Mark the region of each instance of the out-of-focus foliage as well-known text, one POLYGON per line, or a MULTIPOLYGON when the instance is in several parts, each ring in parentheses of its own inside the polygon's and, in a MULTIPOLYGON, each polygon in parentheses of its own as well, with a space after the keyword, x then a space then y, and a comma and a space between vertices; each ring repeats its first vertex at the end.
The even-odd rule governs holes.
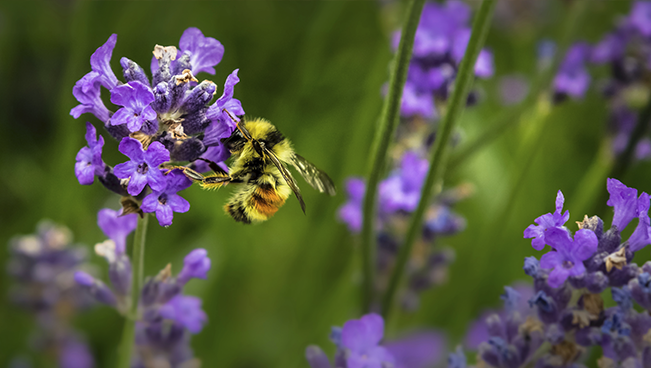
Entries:
MULTIPOLYGON (((400 5, 375 2, 85 2, 41 1, 0 3, 0 118, 2 122, 0 174, 0 244, 6 244, 13 235, 30 233, 39 220, 46 217, 71 228, 78 242, 89 246, 104 239, 96 223, 96 211, 105 206, 117 208, 119 199, 98 185, 80 187, 74 175, 74 155, 84 145, 85 119, 94 122, 92 115, 75 121, 68 113, 76 104, 71 92, 75 82, 89 70, 89 55, 113 33, 119 34, 112 65, 118 71, 118 57, 127 56, 146 67, 155 44, 176 45, 184 29, 194 26, 223 43, 226 51, 213 80, 221 83, 234 68, 240 69, 236 95, 249 115, 269 118, 294 144, 296 151, 330 174, 341 190, 345 176, 366 174, 367 155, 381 105, 381 92, 391 54, 388 38, 400 18, 400 5)), ((177 272, 187 251, 199 247, 207 249, 214 264, 207 281, 190 285, 185 292, 202 297, 210 323, 192 342, 205 367, 307 367, 302 354, 308 344, 326 345, 329 327, 359 316, 359 257, 356 240, 335 218, 336 208, 344 201, 343 194, 330 199, 301 182, 308 213, 305 217, 293 197, 270 221, 252 227, 234 223, 222 210, 231 189, 208 193, 194 186, 183 195, 191 204, 190 212, 176 215, 171 228, 149 227, 145 274, 152 275, 170 261, 177 272)), ((503 285, 522 278, 523 256, 533 255, 529 240, 522 239, 522 231, 540 214, 551 211, 557 189, 565 193, 571 221, 583 219, 582 209, 572 208, 572 196, 582 190, 577 186, 593 161, 606 128, 607 111, 603 97, 594 87, 582 101, 568 101, 552 108, 544 123, 528 117, 470 160, 448 170, 448 185, 473 182, 476 193, 456 208, 467 218, 467 230, 445 242, 458 252, 448 284, 423 295, 421 307, 415 314, 402 314, 387 326, 388 337, 410 327, 423 325, 446 330, 454 343, 460 340, 471 320, 484 308, 498 304, 503 285), (524 162, 530 150, 536 150, 532 161, 524 162)), ((500 77, 517 73, 531 80, 537 73, 536 49, 540 39, 558 39, 564 10, 563 1, 547 1, 539 12, 516 10, 516 18, 499 7, 517 6, 518 1, 501 1, 486 45, 493 51, 497 76, 478 83, 480 103, 464 112, 461 123, 461 143, 479 135, 505 108, 499 98, 500 77)), ((100 367, 112 367, 123 321, 112 310, 99 308, 79 317, 77 329, 85 331, 100 367)), ((20 310, 0 301, 0 366, 5 366, 12 357, 29 352, 26 343, 34 322, 20 310)), ((591 2, 577 36, 590 43, 597 42, 630 7, 629 1, 591 2)), ((635 164, 622 180, 641 191, 650 191, 651 163, 635 164)), ((116 144, 106 144, 106 162, 123 162, 116 144)), ((10 283, 2 270, 0 296, 6 294, 10 283)), ((595 81, 609 72, 605 69, 595 69, 595 81)), ((0 264, 6 263, 8 251, 1 251, 0 264)), ((92 254, 91 262, 102 267, 100 258, 92 254)))

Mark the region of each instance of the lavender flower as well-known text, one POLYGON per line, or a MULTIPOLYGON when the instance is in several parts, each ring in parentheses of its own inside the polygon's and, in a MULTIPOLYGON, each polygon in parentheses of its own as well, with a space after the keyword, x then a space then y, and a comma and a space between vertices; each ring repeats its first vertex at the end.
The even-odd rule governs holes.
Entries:
POLYGON ((76 155, 75 174, 80 184, 85 185, 93 184, 95 176, 101 176, 104 174, 106 166, 102 159, 102 148, 104 144, 104 139, 100 135, 99 140, 96 135, 96 130, 93 125, 87 122, 86 124, 87 132, 85 137, 89 147, 83 147, 76 155))
POLYGON ((139 195, 147 184, 154 190, 163 190, 168 185, 163 172, 158 168, 160 164, 170 160, 169 153, 160 142, 153 142, 145 152, 140 141, 129 137, 124 137, 119 147, 120 152, 132 160, 116 165, 114 170, 116 177, 130 180, 127 189, 130 195, 139 195))
POLYGON ((161 226, 168 226, 172 224, 173 212, 183 213, 188 211, 190 207, 189 202, 176 193, 187 188, 192 184, 192 181, 185 176, 179 169, 175 169, 167 175, 167 179, 166 187, 161 190, 155 190, 150 194, 144 198, 141 207, 144 212, 156 212, 156 216, 161 226))
POLYGON ((556 199, 556 209, 553 214, 548 213, 539 217, 535 220, 536 225, 530 225, 524 230, 524 238, 533 238, 531 243, 534 249, 539 250, 543 249, 546 243, 545 236, 545 232, 549 229, 557 227, 563 227, 569 218, 569 211, 562 212, 564 197, 561 191, 559 189, 556 199))
POLYGON ((120 253, 124 253, 126 248, 126 237, 133 231, 134 231, 137 225, 137 214, 129 214, 123 215, 121 211, 116 211, 109 209, 101 209, 98 214, 98 225, 105 235, 115 243, 116 252, 120 253))
POLYGON ((72 320, 75 315, 90 306, 91 302, 84 294, 82 287, 78 287, 74 280, 75 271, 84 265, 86 257, 85 248, 72 246, 72 234, 67 228, 45 221, 38 225, 36 234, 16 237, 11 240, 9 247, 11 255, 7 267, 8 274, 14 281, 9 298, 24 311, 31 314, 36 323, 36 331, 30 344, 37 354, 54 357, 62 368, 93 368, 94 360, 83 338, 72 326, 72 320))
MULTIPOLYGON (((76 173, 81 184, 91 184, 95 175, 110 190, 124 196, 138 197, 127 202, 138 205, 152 190, 159 199, 161 195, 175 198, 180 185, 174 175, 166 175, 158 167, 169 162, 188 161, 197 170, 203 172, 210 169, 204 162, 192 164, 197 159, 206 159, 222 164, 231 154, 220 141, 234 132, 235 124, 224 110, 236 117, 244 114, 240 101, 234 98, 234 87, 239 81, 237 69, 227 77, 222 96, 214 104, 208 105, 217 91, 217 85, 210 80, 198 81, 194 74, 202 72, 215 73, 214 67, 221 61, 224 49, 220 42, 204 35, 196 28, 189 28, 182 34, 178 50, 175 46, 155 46, 151 80, 136 62, 124 57, 120 59, 125 83, 119 80, 109 66, 118 35, 112 35, 91 57, 91 71, 81 78, 73 89, 73 94, 81 104, 71 109, 71 115, 76 118, 85 113, 91 113, 102 121, 107 132, 120 143, 119 150, 131 160, 112 167, 101 162, 101 147, 104 138, 88 140, 90 146, 81 150, 77 158, 76 173), (107 108, 101 100, 101 88, 108 90, 115 108, 107 108)), ((186 212, 188 205, 185 200, 173 199, 172 203, 158 205, 150 198, 143 211, 156 212, 160 223, 170 225, 172 211, 186 212)))
POLYGON ((586 271, 583 262, 594 254, 597 249, 598 239, 592 230, 586 229, 582 229, 576 232, 573 241, 566 229, 553 228, 549 228, 544 236, 546 240, 554 250, 542 256, 540 266, 545 269, 553 269, 550 274, 548 279, 549 285, 555 288, 559 287, 569 276, 580 276, 586 271))
MULTIPOLYGON (((385 367, 408 368, 422 368, 431 366, 440 360, 445 346, 445 337, 436 331, 419 331, 408 334, 399 339, 380 345, 383 336, 384 324, 382 317, 376 314, 368 314, 357 320, 351 320, 345 323, 343 328, 333 327, 331 338, 337 349, 334 366, 344 368, 381 368, 385 367)), ((331 368, 332 366, 326 354, 317 346, 311 345, 306 348, 305 356, 312 368, 331 368)))
POLYGON ((353 178, 355 177, 347 179, 346 184, 346 191, 348 195, 348 200, 338 211, 338 216, 340 220, 348 225, 350 231, 357 233, 361 230, 362 224, 362 204, 365 193, 365 182, 360 178, 353 178))
MULTIPOLYGON (((469 25, 471 9, 461 1, 450 0, 443 4, 429 2, 425 4, 414 40, 413 55, 410 65, 407 81, 404 88, 401 109, 401 115, 406 118, 421 117, 425 119, 432 120, 439 117, 434 105, 434 98, 446 100, 470 37, 470 30, 469 25)), ((482 49, 475 65, 475 75, 481 78, 487 78, 492 76, 494 72, 492 52, 482 49)), ((400 36, 400 32, 394 32, 393 45, 396 50, 400 36)))
POLYGON ((557 95, 557 99, 561 99, 567 96, 575 98, 582 98, 589 87, 590 77, 586 69, 586 65, 591 51, 588 45, 584 43, 576 43, 570 47, 553 82, 554 88, 557 95))
MULTIPOLYGON (((138 309, 138 320, 136 324, 136 355, 131 367, 147 367, 158 364, 175 367, 196 363, 189 342, 191 335, 199 333, 207 322, 207 315, 201 308, 201 300, 195 297, 183 295, 183 288, 190 278, 206 278, 206 274, 210 268, 210 261, 204 249, 195 249, 185 259, 185 266, 177 278, 173 276, 169 265, 152 278, 147 278, 140 294, 138 309)), ((131 273, 130 260, 124 252, 117 249, 113 239, 96 245, 96 253, 109 261, 109 271, 110 287, 87 273, 80 271, 76 272, 74 278, 79 286, 101 303, 114 307, 119 313, 126 314, 131 302, 131 273)), ((99 212, 99 224, 110 237, 123 240, 135 227, 131 218, 116 217, 116 212, 106 209, 99 212)))

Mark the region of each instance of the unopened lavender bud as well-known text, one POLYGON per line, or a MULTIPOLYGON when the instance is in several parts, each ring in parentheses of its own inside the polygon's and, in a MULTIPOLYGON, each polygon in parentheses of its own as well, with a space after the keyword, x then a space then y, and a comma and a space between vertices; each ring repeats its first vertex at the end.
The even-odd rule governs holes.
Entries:
POLYGON ((210 269, 211 265, 211 261, 207 254, 207 250, 200 248, 192 251, 184 258, 184 267, 177 277, 177 281, 181 284, 185 284, 192 278, 207 279, 207 273, 210 269))
POLYGON ((621 242, 621 238, 619 230, 615 226, 606 231, 600 239, 598 247, 598 252, 606 252, 611 253, 615 251, 619 246, 621 242))
POLYGON ((127 190, 121 185, 121 180, 115 176, 113 172, 113 168, 107 165, 104 173, 102 176, 98 176, 98 179, 102 185, 109 190, 121 196, 128 196, 127 190))
POLYGON ((600 271, 595 272, 587 274, 586 277, 586 287, 589 292, 597 294, 602 292, 608 287, 609 281, 608 277, 600 271))
POLYGON ((207 80, 203 80, 199 85, 192 89, 191 93, 184 101, 182 107, 183 111, 187 113, 191 114, 206 106, 206 105, 213 97, 216 91, 216 85, 212 82, 207 80))
POLYGON ((651 310, 651 276, 648 272, 644 272, 637 276, 639 277, 633 279, 629 281, 628 286, 632 298, 640 305, 647 310, 651 310))
POLYGON ((633 306, 632 295, 631 297, 631 292, 628 286, 625 286, 621 288, 612 288, 611 291, 613 300, 616 302, 622 311, 630 310, 633 306))
POLYGON ((158 61, 158 70, 154 74, 152 84, 155 85, 163 81, 169 81, 172 75, 171 67, 171 63, 175 60, 177 55, 177 51, 176 47, 172 46, 164 47, 157 44, 153 52, 154 56, 158 61))
POLYGON ((622 267, 622 269, 614 269, 612 273, 608 277, 610 281, 609 285, 615 287, 620 287, 628 283, 632 279, 638 275, 639 271, 638 265, 634 263, 632 264, 628 264, 622 267))
POLYGON ((192 70, 192 67, 190 62, 191 58, 192 57, 186 52, 188 51, 185 52, 179 56, 177 56, 176 62, 174 66, 173 73, 174 75, 178 75, 180 74, 185 70, 192 70))
POLYGON ((330 368, 331 366, 330 362, 328 358, 321 348, 315 345, 311 345, 306 348, 305 356, 311 368, 330 368))
POLYGON ((125 57, 121 57, 120 63, 123 69, 123 75, 127 82, 134 81, 138 81, 146 85, 149 85, 149 81, 147 76, 143 69, 135 62, 125 57))
POLYGON ((125 254, 121 254, 116 257, 115 262, 110 262, 109 266, 108 275, 111 283, 119 295, 127 296, 131 293, 132 267, 129 258, 125 254))
POLYGON ((171 160, 176 161, 194 161, 203 154, 206 150, 204 143, 199 139, 194 137, 190 137, 192 138, 185 139, 180 142, 180 144, 175 144, 170 150, 171 160))
POLYGON ((488 316, 485 321, 487 326, 488 334, 491 336, 505 338, 503 335, 503 323, 498 314, 493 314, 488 316))
POLYGON ((161 80, 153 89, 155 100, 151 103, 151 107, 158 113, 163 113, 169 111, 171 107, 172 101, 171 91, 167 82, 161 80))
POLYGON ((170 110, 176 110, 180 108, 184 101, 186 97, 186 93, 190 88, 190 83, 179 83, 175 80, 171 80, 169 83, 170 94, 170 98, 171 102, 170 110))
POLYGON ((565 337, 565 333, 562 327, 558 324, 552 324, 547 327, 547 331, 545 332, 545 336, 546 340, 553 344, 557 344, 563 341, 565 337))
POLYGON ((545 323, 555 323, 559 318, 559 311, 557 307, 556 303, 553 298, 549 297, 545 292, 541 290, 533 297, 529 301, 530 307, 538 306, 538 314, 541 320, 545 323))
POLYGON ((538 277, 538 275, 540 268, 539 262, 536 258, 532 256, 533 257, 526 257, 524 262, 524 266, 523 268, 525 273, 529 276, 534 278, 538 277))
MULTIPOLYGON (((200 110, 195 113, 187 116, 182 123, 185 134, 195 134, 205 130, 210 125, 212 121, 207 118, 205 112, 202 110, 200 110)), ((207 144, 207 142, 203 142, 207 144)))
POLYGON ((98 301, 105 304, 113 306, 116 304, 116 299, 112 291, 101 281, 94 278, 86 272, 81 271, 77 271, 74 275, 75 281, 98 301))

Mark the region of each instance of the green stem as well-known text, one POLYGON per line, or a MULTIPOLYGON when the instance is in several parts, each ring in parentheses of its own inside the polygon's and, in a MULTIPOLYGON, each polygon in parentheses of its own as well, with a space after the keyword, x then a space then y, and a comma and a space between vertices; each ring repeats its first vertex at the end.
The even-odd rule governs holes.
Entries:
POLYGON ((525 112, 530 111, 533 106, 537 103, 541 93, 545 92, 549 86, 550 82, 557 71, 573 39, 573 35, 578 27, 581 17, 585 10, 587 1, 583 0, 577 0, 571 6, 568 14, 563 22, 561 38, 556 52, 552 60, 552 64, 537 75, 537 77, 532 84, 532 89, 525 99, 520 105, 511 109, 497 118, 495 123, 489 125, 488 129, 472 142, 461 147, 451 160, 450 167, 456 167, 461 163, 501 136, 503 132, 523 121, 522 117, 525 112))
POLYGON ((406 22, 403 27, 401 40, 396 54, 392 62, 388 93, 384 103, 380 123, 371 150, 371 163, 363 206, 362 247, 363 285, 363 311, 369 312, 374 299, 375 275, 375 246, 374 227, 376 207, 377 186, 386 161, 388 147, 393 138, 398 121, 403 88, 405 83, 412 52, 415 34, 425 0, 411 0, 408 6, 406 22))
POLYGON ((118 353, 118 368, 129 368, 131 360, 132 352, 135 341, 135 324, 138 319, 138 303, 140 292, 142 288, 144 276, 144 258, 146 234, 148 219, 146 212, 142 218, 139 217, 135 233, 132 254, 132 283, 131 302, 125 316, 125 321, 122 338, 118 353))
POLYGON ((431 165, 423 187, 419 204, 412 218, 405 242, 400 248, 397 259, 390 281, 389 287, 385 295, 382 306, 382 312, 387 322, 391 308, 407 262, 416 239, 421 232, 422 220, 424 213, 434 194, 435 185, 438 193, 447 162, 451 134, 465 105, 470 87, 474 77, 474 66, 479 53, 483 46, 489 29, 490 21, 496 2, 495 0, 484 0, 481 5, 475 19, 470 40, 460 66, 448 111, 437 132, 431 156, 431 165))
MULTIPOLYGON (((651 119, 651 94, 645 106, 639 114, 636 124, 625 149, 615 162, 607 177, 621 180, 628 169, 634 157, 635 149, 640 140, 647 134, 648 130, 649 122, 651 119)), ((604 189, 602 177, 601 181, 599 198, 596 200, 593 213, 599 216, 603 216, 607 208, 607 201, 609 196, 608 192, 604 189)))

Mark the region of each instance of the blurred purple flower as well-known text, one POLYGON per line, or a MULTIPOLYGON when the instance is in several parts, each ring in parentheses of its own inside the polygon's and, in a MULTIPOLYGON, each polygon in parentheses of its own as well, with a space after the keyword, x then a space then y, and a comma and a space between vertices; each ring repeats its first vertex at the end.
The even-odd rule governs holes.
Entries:
POLYGON ((202 300, 196 297, 180 295, 177 295, 160 308, 159 311, 160 315, 164 318, 172 320, 188 329, 191 333, 195 334, 200 332, 207 321, 207 315, 201 308, 202 300))
POLYGON ((346 180, 346 191, 348 195, 348 200, 338 211, 338 218, 343 222, 348 225, 350 231, 356 233, 361 230, 362 222, 362 203, 365 192, 365 181, 361 178, 350 178, 346 180))
POLYGON ((192 251, 184 258, 184 266, 177 279, 179 283, 184 284, 192 278, 206 279, 207 273, 211 267, 211 260, 207 256, 207 250, 200 248, 192 251))
POLYGON ((137 225, 137 214, 134 213, 123 215, 122 210, 116 211, 106 208, 99 211, 98 216, 98 225, 107 237, 114 241, 117 253, 124 253, 126 249, 126 239, 129 234, 134 231, 137 225))
POLYGON ((395 364, 394 358, 387 349, 379 344, 383 337, 384 331, 384 322, 381 316, 372 313, 364 316, 358 320, 351 320, 345 323, 342 329, 341 340, 343 347, 347 349, 348 353, 346 357, 347 368, 382 368, 384 364, 395 364))
POLYGON ((401 338, 384 344, 387 351, 395 358, 395 368, 426 368, 434 366, 441 361, 444 356, 444 352, 446 349, 446 342, 445 338, 441 333, 434 331, 419 331, 404 336, 401 338))

